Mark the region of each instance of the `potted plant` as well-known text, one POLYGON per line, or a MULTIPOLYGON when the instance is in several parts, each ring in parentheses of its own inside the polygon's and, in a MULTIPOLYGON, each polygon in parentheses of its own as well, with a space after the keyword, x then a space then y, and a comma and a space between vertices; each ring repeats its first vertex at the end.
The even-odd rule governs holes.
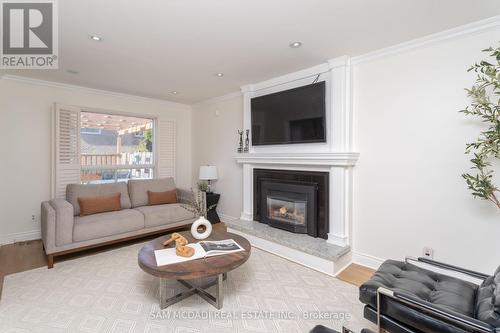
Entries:
POLYGON ((492 163, 498 163, 500 156, 500 100, 498 97, 500 94, 500 47, 494 48, 491 47, 482 51, 489 53, 492 59, 487 61, 482 61, 472 66, 469 70, 477 73, 477 78, 475 83, 471 89, 466 89, 468 95, 472 100, 471 105, 461 112, 469 116, 474 116, 478 118, 485 124, 487 128, 481 132, 476 141, 466 144, 466 153, 474 156, 471 160, 473 173, 464 173, 462 176, 465 180, 468 187, 472 192, 473 196, 485 200, 492 202, 496 207, 500 208, 500 188, 494 183, 492 163))

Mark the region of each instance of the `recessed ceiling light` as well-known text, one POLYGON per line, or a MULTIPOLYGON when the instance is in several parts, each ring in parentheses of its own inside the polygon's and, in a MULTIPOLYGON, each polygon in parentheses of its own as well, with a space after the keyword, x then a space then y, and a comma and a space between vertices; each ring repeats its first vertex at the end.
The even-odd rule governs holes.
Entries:
POLYGON ((216 73, 215 75, 218 77, 223 77, 224 75, 224 73, 216 73))
POLYGON ((175 91, 170 92, 175 95, 178 94, 178 93, 179 92, 175 91))
POLYGON ((91 40, 96 41, 101 41, 104 40, 100 37, 95 35, 91 35, 90 38, 91 40))
POLYGON ((302 42, 298 41, 296 41, 291 43, 288 45, 292 48, 298 48, 302 46, 302 42))
POLYGON ((70 69, 69 68, 66 72, 70 74, 76 74, 74 75, 79 74, 79 71, 74 70, 70 69))

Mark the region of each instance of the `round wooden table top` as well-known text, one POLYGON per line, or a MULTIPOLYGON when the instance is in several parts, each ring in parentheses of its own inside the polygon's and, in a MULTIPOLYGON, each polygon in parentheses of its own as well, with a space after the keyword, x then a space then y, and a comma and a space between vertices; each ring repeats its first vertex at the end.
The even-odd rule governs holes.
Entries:
MULTIPOLYGON (((163 246, 163 242, 170 238, 171 234, 166 235, 155 239, 147 243, 138 253, 138 263, 142 270, 154 276, 166 279, 179 280, 187 280, 212 276, 228 272, 243 264, 250 256, 251 250, 251 246, 248 240, 241 236, 223 231, 213 230, 210 236, 203 241, 234 239, 245 250, 237 252, 197 259, 179 263, 162 266, 157 267, 154 251, 167 248, 173 248, 173 245, 167 247, 163 246)), ((178 232, 183 235, 190 243, 195 243, 200 241, 193 238, 190 231, 178 232)))

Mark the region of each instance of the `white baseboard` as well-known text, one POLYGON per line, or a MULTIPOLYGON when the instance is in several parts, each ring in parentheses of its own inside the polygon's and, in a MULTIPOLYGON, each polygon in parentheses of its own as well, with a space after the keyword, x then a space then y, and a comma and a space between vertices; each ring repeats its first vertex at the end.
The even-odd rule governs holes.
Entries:
POLYGON ((221 220, 221 222, 225 222, 227 221, 231 222, 234 221, 239 220, 239 218, 227 215, 223 213, 218 212, 218 214, 221 220))
POLYGON ((327 242, 331 244, 343 247, 348 246, 348 237, 344 236, 339 236, 332 233, 328 233, 328 237, 327 242))
POLYGON ((366 254, 355 251, 353 251, 352 254, 352 261, 353 263, 368 267, 374 269, 378 269, 381 264, 386 260, 366 254))
POLYGON ((11 244, 22 241, 26 241, 30 240, 41 239, 41 231, 39 230, 31 230, 33 231, 28 231, 24 232, 14 233, 3 235, 0 238, 0 245, 11 244))

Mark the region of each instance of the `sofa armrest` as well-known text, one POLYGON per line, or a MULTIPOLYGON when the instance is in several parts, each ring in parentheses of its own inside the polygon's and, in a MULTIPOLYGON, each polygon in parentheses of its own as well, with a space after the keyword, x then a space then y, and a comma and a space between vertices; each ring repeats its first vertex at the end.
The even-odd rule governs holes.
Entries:
POLYGON ((452 265, 445 263, 422 257, 415 258, 409 256, 405 258, 405 262, 413 261, 422 263, 443 269, 460 273, 480 280, 484 280, 489 277, 489 275, 482 273, 463 268, 452 265))
POLYGON ((50 204, 53 208, 55 212, 55 245, 59 246, 67 244, 71 244, 73 241, 74 213, 74 209, 72 205, 67 201, 63 199, 54 199, 50 201, 50 204))
POLYGON ((45 251, 47 254, 51 253, 56 246, 55 243, 55 236, 56 214, 55 210, 52 205, 47 201, 41 203, 41 228, 42 240, 44 247, 45 251))

